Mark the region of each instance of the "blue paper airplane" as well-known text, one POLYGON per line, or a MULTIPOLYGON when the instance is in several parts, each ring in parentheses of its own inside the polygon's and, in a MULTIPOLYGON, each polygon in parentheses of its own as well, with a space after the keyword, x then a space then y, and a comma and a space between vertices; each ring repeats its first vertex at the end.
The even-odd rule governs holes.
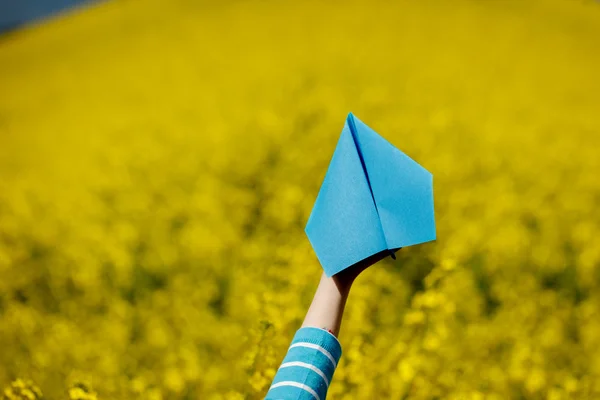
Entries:
POLYGON ((348 116, 305 229, 310 242, 327 276, 331 276, 375 254, 388 250, 392 253, 399 248, 435 240, 436 236, 434 211, 432 174, 391 144, 351 113, 348 116))

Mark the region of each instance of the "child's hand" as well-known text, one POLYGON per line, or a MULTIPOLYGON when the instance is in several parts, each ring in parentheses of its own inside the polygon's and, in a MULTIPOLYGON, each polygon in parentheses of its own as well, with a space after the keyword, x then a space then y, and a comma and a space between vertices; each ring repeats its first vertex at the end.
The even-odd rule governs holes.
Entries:
POLYGON ((333 276, 329 277, 323 272, 320 282, 310 307, 303 323, 302 327, 316 327, 328 330, 337 337, 341 324, 342 315, 352 284, 357 276, 368 267, 394 253, 389 250, 385 250, 355 264, 333 276))
POLYGON ((375 254, 351 266, 340 272, 332 277, 337 284, 344 288, 349 289, 352 284, 358 275, 363 271, 372 265, 389 256, 395 257, 395 253, 398 249, 392 250, 385 250, 381 252, 375 254))

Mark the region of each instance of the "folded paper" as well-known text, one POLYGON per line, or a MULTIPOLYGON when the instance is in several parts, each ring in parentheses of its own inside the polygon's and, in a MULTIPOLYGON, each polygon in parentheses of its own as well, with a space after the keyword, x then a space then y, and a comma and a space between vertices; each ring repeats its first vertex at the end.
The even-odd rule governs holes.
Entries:
POLYGON ((326 274, 331 276, 375 254, 388 250, 392 252, 400 248, 435 240, 436 235, 433 200, 432 174, 350 113, 346 121, 305 229, 310 242, 326 274))

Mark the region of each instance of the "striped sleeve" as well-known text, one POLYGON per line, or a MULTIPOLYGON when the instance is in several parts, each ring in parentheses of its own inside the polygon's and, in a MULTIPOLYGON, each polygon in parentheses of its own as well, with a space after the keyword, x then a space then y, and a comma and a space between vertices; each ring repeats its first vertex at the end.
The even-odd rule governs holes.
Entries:
POLYGON ((277 372, 265 400, 324 400, 336 367, 342 353, 341 346, 337 338, 332 334, 324 329, 309 327, 305 327, 298 330, 292 341, 287 354, 277 372))

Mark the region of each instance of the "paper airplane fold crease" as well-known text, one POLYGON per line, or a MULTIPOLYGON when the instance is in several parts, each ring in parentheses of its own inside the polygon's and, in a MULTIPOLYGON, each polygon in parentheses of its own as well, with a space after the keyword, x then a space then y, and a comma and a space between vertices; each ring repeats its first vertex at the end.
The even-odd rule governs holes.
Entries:
POLYGON ((433 185, 431 173, 395 147, 357 118, 351 112, 348 116, 305 229, 310 242, 326 274, 331 276, 360 261, 384 250, 390 250, 435 240, 436 236, 433 202, 433 185))

